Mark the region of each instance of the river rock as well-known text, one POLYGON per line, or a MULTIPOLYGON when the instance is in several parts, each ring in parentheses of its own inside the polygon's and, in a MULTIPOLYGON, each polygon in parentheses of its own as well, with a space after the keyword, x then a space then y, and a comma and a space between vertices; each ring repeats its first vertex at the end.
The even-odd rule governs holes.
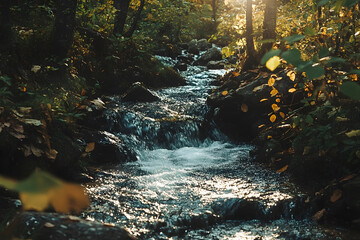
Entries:
POLYGON ((188 44, 188 52, 192 54, 199 54, 199 52, 198 41, 195 39, 191 40, 188 44))
MULTIPOLYGON (((271 106, 274 102, 270 100, 266 101, 260 102, 261 99, 271 99, 270 93, 272 88, 267 85, 270 74, 258 77, 258 73, 252 72, 248 72, 237 76, 226 76, 223 83, 219 89, 208 97, 207 102, 212 108, 212 114, 216 123, 222 131, 231 137, 238 140, 252 140, 256 135, 258 131, 258 126, 269 121, 268 113, 272 111, 271 106), (225 90, 227 93, 223 94, 225 90)), ((283 96, 284 101, 291 101, 292 94, 288 93, 288 90, 293 86, 294 82, 287 77, 285 72, 282 72, 277 75, 281 76, 281 80, 277 80, 274 86, 283 96)))
POLYGON ((231 199, 227 199, 221 202, 214 206, 214 210, 223 218, 227 220, 252 220, 256 219, 263 220, 265 219, 265 210, 266 206, 260 201, 252 199, 242 199, 235 198, 231 199))
POLYGON ((202 55, 201 56, 194 64, 197 65, 207 65, 208 62, 213 61, 217 61, 222 60, 222 54, 220 50, 218 48, 214 47, 209 49, 202 55))
POLYGON ((44 240, 62 240, 66 239, 89 240, 135 240, 135 237, 131 235, 124 229, 118 226, 106 225, 98 222, 88 221, 72 216, 54 213, 23 212, 15 218, 8 228, 9 228, 7 236, 1 239, 21 239, 44 240))
POLYGON ((160 100, 160 99, 157 95, 157 94, 146 88, 143 84, 144 83, 136 82, 131 86, 122 98, 123 101, 128 102, 128 101, 135 102, 152 102, 160 100))
POLYGON ((186 71, 187 69, 187 64, 186 63, 178 62, 174 67, 174 68, 179 70, 180 71, 186 71))
POLYGON ((211 43, 208 42, 207 39, 200 39, 197 43, 198 47, 200 51, 204 51, 210 48, 211 47, 211 43))
POLYGON ((224 69, 225 65, 225 63, 221 61, 210 61, 209 63, 208 61, 207 68, 210 69, 224 69))
POLYGON ((108 132, 104 131, 93 131, 86 129, 81 129, 79 134, 80 136, 79 141, 83 143, 84 147, 88 146, 88 144, 94 144, 93 150, 88 150, 90 162, 94 164, 99 165, 114 164, 123 162, 136 161, 137 159, 136 154, 125 145, 119 138, 112 134, 108 132))

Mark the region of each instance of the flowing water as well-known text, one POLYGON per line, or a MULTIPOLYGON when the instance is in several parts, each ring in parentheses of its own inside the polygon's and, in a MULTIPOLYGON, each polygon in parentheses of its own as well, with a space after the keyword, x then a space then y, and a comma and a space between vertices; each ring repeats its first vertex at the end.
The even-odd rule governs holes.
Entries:
MULTIPOLYGON (((98 172, 96 182, 86 187, 92 199, 92 208, 85 213, 84 217, 124 227, 140 239, 342 239, 337 231, 321 228, 309 220, 308 211, 302 204, 305 200, 304 196, 285 176, 261 168, 248 157, 252 146, 245 144, 233 143, 220 133, 212 123, 204 121, 207 110, 206 98, 213 87, 211 83, 219 76, 225 74, 225 70, 206 70, 200 67, 190 66, 188 70, 182 73, 186 79, 188 84, 182 87, 163 89, 156 92, 162 101, 151 103, 122 103, 120 97, 113 97, 113 102, 107 111, 109 127, 108 131, 121 139, 136 153, 138 160, 98 172)), ((168 61, 169 66, 174 63, 168 58, 161 58, 163 62, 168 61)))

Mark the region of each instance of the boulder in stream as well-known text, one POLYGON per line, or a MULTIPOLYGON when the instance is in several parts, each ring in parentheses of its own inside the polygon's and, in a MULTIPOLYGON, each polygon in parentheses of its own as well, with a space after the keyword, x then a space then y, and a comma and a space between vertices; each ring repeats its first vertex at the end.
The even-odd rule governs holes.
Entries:
POLYGON ((21 239, 44 240, 61 240, 66 239, 89 240, 135 240, 135 237, 131 235, 123 228, 116 226, 103 224, 98 222, 88 221, 72 216, 54 213, 23 212, 15 218, 5 231, 7 235, 0 239, 21 239))
POLYGON ((199 54, 198 42, 197 39, 195 39, 191 40, 188 44, 188 52, 192 54, 199 54))
POLYGON ((206 65, 211 61, 218 61, 222 60, 222 54, 220 50, 218 48, 214 47, 209 49, 202 55, 201 56, 194 64, 197 65, 206 65))
POLYGON ((208 42, 207 39, 200 39, 197 43, 198 47, 200 51, 204 51, 210 48, 211 47, 211 43, 208 42))
POLYGON ((224 69, 225 65, 226 64, 222 61, 210 61, 209 63, 208 61, 207 68, 210 69, 224 69))
POLYGON ((139 82, 136 82, 131 86, 122 98, 123 101, 127 102, 131 101, 132 102, 152 102, 160 100, 160 99, 157 95, 157 94, 146 88, 143 83, 139 82))

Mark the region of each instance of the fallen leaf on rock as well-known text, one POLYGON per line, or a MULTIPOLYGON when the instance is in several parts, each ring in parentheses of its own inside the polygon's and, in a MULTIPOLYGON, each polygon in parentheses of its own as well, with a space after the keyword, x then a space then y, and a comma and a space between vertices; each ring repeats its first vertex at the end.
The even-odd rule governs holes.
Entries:
POLYGON ((246 104, 242 104, 241 107, 242 112, 246 112, 244 113, 248 112, 248 106, 246 104))
POLYGON ((334 203, 335 202, 339 200, 342 196, 342 191, 339 189, 335 189, 330 199, 330 202, 334 203))
POLYGON ((340 180, 340 182, 348 181, 349 180, 355 177, 356 176, 358 175, 356 174, 353 174, 349 175, 340 180))
POLYGON ((278 94, 278 90, 274 88, 270 93, 271 95, 271 97, 276 96, 278 94))
POLYGON ((95 142, 92 142, 88 143, 85 149, 85 152, 88 152, 86 153, 91 152, 95 149, 95 142))
POLYGON ((272 122, 275 122, 276 118, 276 115, 274 114, 272 114, 270 118, 271 123, 272 122))
POLYGON ((224 96, 228 95, 228 90, 227 92, 226 90, 222 92, 223 97, 224 96))
POLYGON ((276 80, 274 79, 276 78, 270 77, 268 81, 268 86, 270 86, 270 87, 274 85, 276 80))
POLYGON ((321 209, 321 210, 314 214, 312 218, 314 221, 318 221, 322 218, 326 211, 325 209, 321 209))
POLYGON ((288 169, 288 165, 285 165, 284 167, 276 171, 276 172, 281 173, 287 170, 288 169))

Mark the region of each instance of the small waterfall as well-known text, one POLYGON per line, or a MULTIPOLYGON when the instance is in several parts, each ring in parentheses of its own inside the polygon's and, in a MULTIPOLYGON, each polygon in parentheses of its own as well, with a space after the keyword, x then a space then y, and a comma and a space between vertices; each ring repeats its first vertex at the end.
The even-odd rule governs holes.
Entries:
MULTIPOLYGON (((87 188, 93 203, 90 210, 84 213, 84 217, 123 226, 140 239, 327 239, 327 229, 322 229, 310 221, 307 214, 299 211, 308 207, 303 205, 303 195, 287 178, 277 173, 263 169, 250 159, 249 152, 253 146, 232 143, 209 122, 205 118, 207 112, 206 97, 213 87, 211 83, 219 76, 224 74, 226 70, 207 70, 203 67, 189 65, 187 71, 181 72, 188 82, 186 86, 164 89, 157 91, 160 101, 151 103, 123 103, 118 95, 112 98, 113 102, 107 111, 108 130, 126 143, 128 147, 137 153, 138 161, 120 165, 111 169, 98 172, 96 184, 89 184, 87 188)), ((157 57, 168 65, 176 64, 171 58, 157 57)))

